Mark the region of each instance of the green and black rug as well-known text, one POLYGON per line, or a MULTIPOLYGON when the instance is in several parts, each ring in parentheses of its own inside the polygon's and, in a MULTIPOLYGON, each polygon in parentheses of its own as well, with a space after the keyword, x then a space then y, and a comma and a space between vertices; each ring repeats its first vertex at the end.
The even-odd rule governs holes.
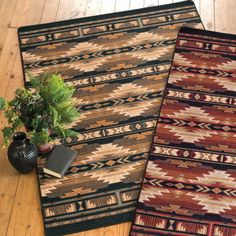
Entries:
MULTIPOLYGON (((45 162, 45 158, 38 159, 38 177, 46 235, 58 235, 91 229, 132 220, 152 138, 155 128, 166 80, 170 66, 175 43, 179 28, 184 25, 203 28, 201 21, 195 7, 192 2, 183 2, 164 6, 147 8, 136 10, 46 24, 23 27, 18 30, 23 69, 36 76, 46 72, 53 73, 60 73, 67 82, 76 87, 76 95, 77 106, 81 115, 78 121, 71 124, 71 128, 80 131, 78 137, 57 140, 57 143, 73 146, 78 152, 78 156, 64 178, 57 179, 44 174, 42 168, 45 162)), ((25 85, 29 86, 29 80, 25 75, 25 85)))

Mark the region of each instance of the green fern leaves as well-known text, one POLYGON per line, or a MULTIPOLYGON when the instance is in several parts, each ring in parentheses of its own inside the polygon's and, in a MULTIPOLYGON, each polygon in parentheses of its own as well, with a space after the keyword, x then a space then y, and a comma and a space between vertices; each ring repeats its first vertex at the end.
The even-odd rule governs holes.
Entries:
POLYGON ((50 132, 64 137, 77 135, 76 131, 65 129, 65 125, 69 124, 78 118, 79 114, 74 105, 72 96, 75 91, 75 88, 69 86, 65 83, 60 75, 52 74, 46 74, 40 77, 34 77, 30 74, 30 81, 33 89, 17 89, 15 93, 15 98, 7 103, 3 98, 0 98, 0 110, 4 110, 5 117, 8 119, 8 123, 12 126, 3 129, 3 135, 7 144, 15 131, 24 125, 29 131, 30 140, 37 145, 40 145, 49 142, 51 139, 50 132))

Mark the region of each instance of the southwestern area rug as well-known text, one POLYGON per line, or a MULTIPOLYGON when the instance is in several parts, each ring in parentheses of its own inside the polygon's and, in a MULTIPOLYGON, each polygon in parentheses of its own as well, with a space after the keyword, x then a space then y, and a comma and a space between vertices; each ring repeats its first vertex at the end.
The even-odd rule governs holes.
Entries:
MULTIPOLYGON (((41 157, 38 161, 38 176, 43 216, 47 235, 57 235, 81 231, 132 220, 154 130, 166 80, 170 66, 178 31, 181 26, 186 25, 202 28, 201 20, 192 2, 184 2, 165 6, 148 8, 124 12, 78 19, 54 23, 19 28, 19 39, 24 71, 28 70, 31 74, 38 76, 45 72, 62 74, 63 78, 70 84, 76 87, 75 97, 81 115, 78 121, 74 122, 71 127, 81 133, 77 137, 57 140, 57 142, 74 147, 78 152, 78 157, 63 179, 57 179, 43 174, 42 169, 46 159, 41 157)), ((24 84, 29 87, 29 81, 26 75, 24 84)))
POLYGON ((175 53, 163 101, 156 131, 153 141, 134 220, 130 235, 134 236, 141 235, 181 235, 236 236, 236 230, 236 36, 223 34, 207 31, 192 29, 184 27, 180 31, 177 41, 175 53))

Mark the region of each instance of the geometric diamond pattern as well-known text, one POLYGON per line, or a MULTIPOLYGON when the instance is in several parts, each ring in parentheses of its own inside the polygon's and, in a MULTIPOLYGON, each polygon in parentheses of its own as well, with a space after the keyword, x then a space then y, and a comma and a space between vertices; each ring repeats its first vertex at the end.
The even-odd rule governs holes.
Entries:
MULTIPOLYGON (((145 167, 152 138, 154 133, 168 73, 176 39, 180 27, 186 25, 194 27, 202 27, 201 21, 193 3, 188 1, 165 6, 159 6, 86 18, 69 20, 34 26, 21 27, 18 32, 22 61, 25 77, 25 86, 30 86, 29 78, 26 71, 35 76, 39 76, 46 72, 61 74, 67 84, 75 87, 74 100, 76 106, 80 113, 80 118, 67 126, 79 132, 78 136, 66 138, 57 137, 53 144, 61 144, 70 146, 78 151, 78 155, 63 178, 57 179, 43 173, 43 167, 46 161, 46 156, 40 157, 37 162, 37 169, 45 231, 46 235, 57 235, 73 233, 128 221, 132 220, 145 167)), ((167 179, 171 178, 161 168, 159 174, 167 179)), ((160 183, 154 180, 153 186, 160 183)))
POLYGON ((185 27, 180 29, 179 35, 177 39, 175 53, 157 125, 139 198, 134 221, 131 228, 131 235, 186 235, 204 235, 208 236, 223 235, 236 235, 236 163, 235 159, 236 153, 236 95, 235 91, 236 85, 235 69, 236 61, 236 36, 195 29, 185 27))

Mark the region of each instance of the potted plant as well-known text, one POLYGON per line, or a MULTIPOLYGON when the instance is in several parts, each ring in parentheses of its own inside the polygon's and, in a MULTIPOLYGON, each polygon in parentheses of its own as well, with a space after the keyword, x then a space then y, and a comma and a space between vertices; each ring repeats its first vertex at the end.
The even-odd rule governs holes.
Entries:
POLYGON ((73 136, 78 133, 66 128, 66 125, 71 123, 80 115, 74 105, 74 101, 72 97, 75 90, 73 87, 67 85, 63 80, 59 74, 46 74, 40 77, 34 77, 30 76, 30 81, 32 86, 30 89, 26 88, 16 89, 15 96, 11 101, 7 101, 3 98, 0 98, 0 110, 3 110, 9 125, 2 130, 5 144, 9 144, 10 141, 15 133, 23 127, 25 127, 31 142, 35 144, 40 152, 47 151, 44 149, 49 149, 51 140, 53 136, 62 136, 64 137, 73 136))

